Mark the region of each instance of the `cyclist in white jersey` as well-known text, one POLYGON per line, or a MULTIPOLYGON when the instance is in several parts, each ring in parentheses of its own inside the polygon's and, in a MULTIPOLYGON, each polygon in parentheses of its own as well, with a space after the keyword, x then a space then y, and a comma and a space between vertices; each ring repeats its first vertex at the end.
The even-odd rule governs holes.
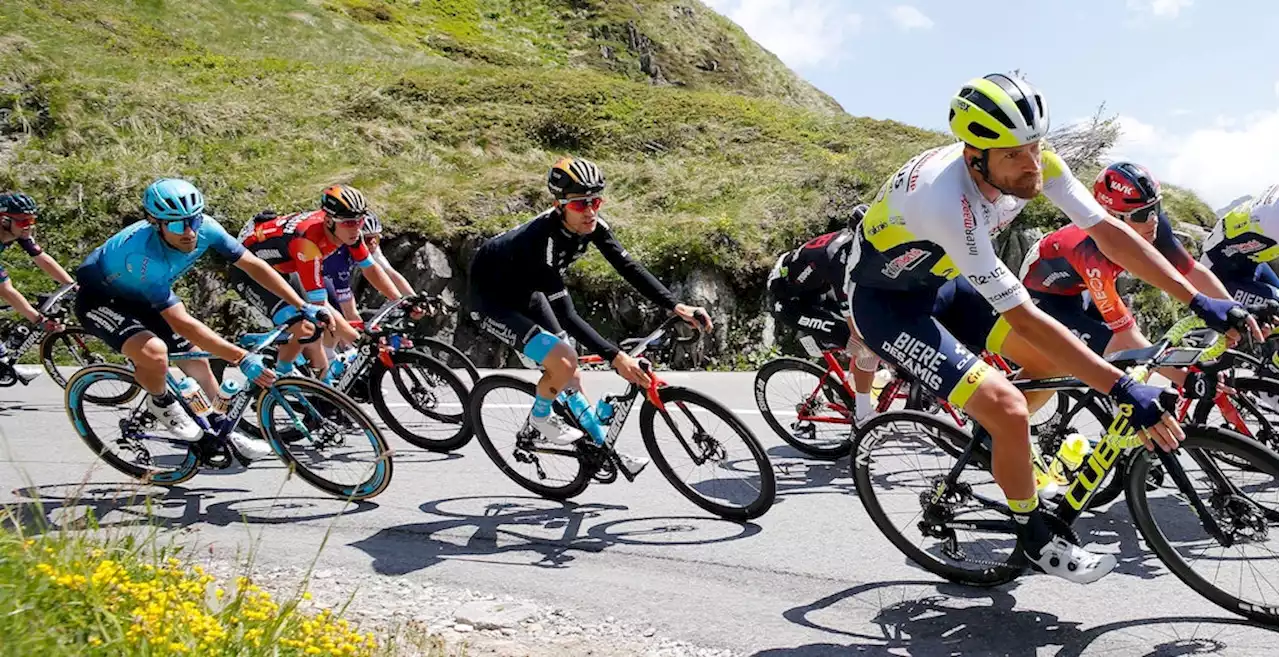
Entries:
POLYGON ((883 186, 866 216, 851 256, 848 283, 854 322, 868 345, 883 359, 916 377, 938 395, 963 408, 993 435, 993 475, 1005 493, 1018 524, 1019 543, 1026 559, 1042 571, 1080 583, 1095 581, 1115 567, 1115 557, 1091 553, 1052 533, 1038 505, 1030 454, 1027 399, 1009 381, 973 354, 985 347, 998 351, 1000 344, 984 343, 996 313, 1067 371, 1130 408, 1130 421, 1149 448, 1174 449, 1183 436, 1180 428, 1159 406, 1160 388, 1138 383, 1097 356, 1060 324, 1035 308, 1016 274, 997 257, 991 239, 1017 216, 1027 202, 1042 193, 1076 224, 1087 231, 1111 260, 1191 306, 1211 325, 1224 327, 1244 312, 1234 302, 1210 299, 1197 292, 1164 258, 1123 223, 1109 216, 1057 155, 1040 149, 1049 125, 1046 103, 1039 92, 1023 79, 995 74, 969 81, 951 101, 950 127, 961 143, 930 150, 910 160, 883 186))

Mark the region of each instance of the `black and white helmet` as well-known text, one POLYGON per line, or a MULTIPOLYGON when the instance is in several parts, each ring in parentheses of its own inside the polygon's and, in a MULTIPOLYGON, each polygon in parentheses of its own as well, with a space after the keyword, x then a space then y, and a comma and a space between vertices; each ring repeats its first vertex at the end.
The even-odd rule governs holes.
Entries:
POLYGON ((549 190, 553 197, 560 199, 570 196, 593 194, 598 194, 604 190, 606 183, 604 174, 596 164, 586 159, 567 157, 563 157, 552 166, 548 174, 547 184, 549 190))

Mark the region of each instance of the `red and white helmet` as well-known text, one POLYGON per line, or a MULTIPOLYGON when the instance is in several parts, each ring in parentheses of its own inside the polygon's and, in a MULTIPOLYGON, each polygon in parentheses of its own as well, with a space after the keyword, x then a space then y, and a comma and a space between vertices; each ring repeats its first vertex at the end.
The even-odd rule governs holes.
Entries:
POLYGON ((1100 172, 1094 183, 1093 190, 1095 199, 1112 215, 1121 218, 1129 218, 1142 211, 1155 211, 1158 215, 1161 196, 1159 183, 1145 167, 1128 162, 1117 162, 1110 165, 1100 172))

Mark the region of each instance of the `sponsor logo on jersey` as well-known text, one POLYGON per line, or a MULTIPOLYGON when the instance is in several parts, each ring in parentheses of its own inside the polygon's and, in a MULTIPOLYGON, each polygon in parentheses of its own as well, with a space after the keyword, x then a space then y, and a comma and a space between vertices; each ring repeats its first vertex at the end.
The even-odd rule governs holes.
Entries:
POLYGON ((258 257, 265 260, 273 260, 282 258, 281 252, 277 249, 260 249, 254 253, 258 257))
POLYGON ((892 342, 882 342, 882 349, 894 359, 900 367, 905 369, 927 386, 936 391, 942 388, 942 378, 938 371, 939 367, 946 362, 947 356, 928 344, 902 331, 892 342))
POLYGON ((1106 291, 1100 270, 1096 268, 1090 268, 1085 271, 1087 279, 1087 284, 1094 302, 1100 313, 1105 314, 1113 308, 1115 304, 1115 300, 1106 291))
POLYGON ((1227 257, 1231 257, 1240 254, 1248 254, 1265 249, 1268 246, 1256 239, 1227 246, 1222 249, 1222 254, 1227 257))
POLYGON ((798 283, 803 283, 812 275, 815 270, 814 266, 810 264, 797 276, 796 281, 798 283))
POLYGON ((1043 280, 1041 284, 1044 287, 1050 287, 1055 282, 1067 278, 1071 275, 1070 272, 1062 271, 1058 271, 1052 273, 1043 280))
POLYGON ((826 333, 830 332, 835 322, 832 320, 824 320, 812 317, 801 316, 798 322, 800 326, 820 331, 826 333))
POLYGON ((990 282, 994 282, 1006 275, 1007 271, 1003 266, 998 266, 994 269, 981 275, 971 274, 966 277, 974 284, 978 286, 985 285, 990 282))
POLYGON ((962 196, 961 199, 963 222, 965 234, 965 241, 968 251, 971 256, 975 256, 979 253, 976 244, 976 221, 970 204, 966 196, 962 196))
POLYGON ((886 277, 892 279, 896 279, 902 272, 912 270, 917 266, 929 255, 927 251, 917 248, 912 248, 889 261, 882 270, 882 274, 886 277))

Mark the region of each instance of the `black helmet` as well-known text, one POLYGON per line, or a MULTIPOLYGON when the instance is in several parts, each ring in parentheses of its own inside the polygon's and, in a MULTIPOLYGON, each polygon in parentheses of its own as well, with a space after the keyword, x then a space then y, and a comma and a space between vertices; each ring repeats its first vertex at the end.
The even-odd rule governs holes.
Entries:
POLYGON ((20 192, 13 191, 11 192, 0 193, 0 215, 33 215, 37 214, 37 207, 34 200, 27 194, 20 192))
POLYGON ((338 184, 326 188, 323 193, 321 207, 329 216, 339 219, 354 219, 361 216, 367 212, 367 203, 364 195, 356 188, 346 185, 338 184))
POLYGON ((868 204, 860 204, 853 209, 847 221, 847 227, 850 232, 856 232, 864 217, 869 208, 868 204))
POLYGON ((547 184, 550 192, 556 199, 562 199, 570 195, 597 194, 604 190, 606 183, 604 174, 597 165, 588 160, 570 157, 563 157, 552 166, 548 174, 547 184))

